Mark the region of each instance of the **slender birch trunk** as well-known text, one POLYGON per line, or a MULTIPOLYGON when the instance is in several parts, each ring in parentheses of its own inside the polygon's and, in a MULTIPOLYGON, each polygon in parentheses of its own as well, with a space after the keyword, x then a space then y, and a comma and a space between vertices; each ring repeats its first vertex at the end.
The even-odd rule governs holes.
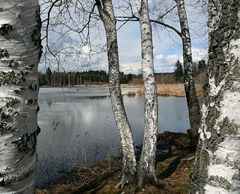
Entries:
POLYGON ((184 74, 184 84, 187 102, 188 107, 190 124, 191 128, 189 132, 190 137, 192 142, 191 143, 194 149, 195 148, 196 148, 198 140, 198 130, 200 126, 201 116, 201 112, 199 103, 196 92, 195 84, 193 76, 193 61, 192 56, 191 41, 189 29, 187 16, 185 8, 184 0, 176 0, 178 11, 179 18, 180 22, 182 42, 183 48, 183 52, 184 74))
POLYGON ((122 150, 122 160, 123 164, 122 171, 122 179, 120 185, 122 186, 127 183, 133 180, 136 173, 136 161, 134 149, 133 138, 131 129, 125 110, 122 97, 121 90, 120 81, 119 64, 119 60, 118 47, 116 26, 113 6, 111 0, 96 0, 97 5, 99 13, 104 25, 106 33, 107 44, 108 52, 109 76, 109 87, 113 113, 114 113, 115 120, 120 133, 122 150))
POLYGON ((208 20, 210 44, 209 49, 208 74, 208 86, 206 92, 203 108, 202 123, 200 129, 200 139, 193 171, 191 179, 191 193, 196 193, 200 194, 207 193, 227 193, 236 194, 240 193, 240 118, 240 43, 240 0, 209 0, 209 22, 208 20))
POLYGON ((40 132, 37 124, 38 98, 38 64, 41 54, 41 48, 40 33, 41 25, 39 8, 37 0, 0 0, 0 116, 0 193, 34 193, 34 180, 36 161, 36 150, 37 134, 40 132))
POLYGON ((144 86, 144 134, 143 145, 139 164, 138 173, 138 186, 142 187, 145 181, 145 180, 157 182, 155 174, 155 168, 156 146, 156 139, 158 128, 158 102, 156 90, 156 84, 154 74, 153 50, 152 35, 152 31, 151 24, 149 19, 148 4, 148 0, 135 0, 139 15, 141 35, 142 59, 142 66, 144 86))

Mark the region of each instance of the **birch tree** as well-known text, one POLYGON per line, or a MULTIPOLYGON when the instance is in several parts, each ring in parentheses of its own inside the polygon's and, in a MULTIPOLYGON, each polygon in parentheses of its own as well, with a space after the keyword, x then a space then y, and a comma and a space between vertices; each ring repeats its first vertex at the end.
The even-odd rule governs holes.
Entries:
MULTIPOLYGON (((184 3, 184 0, 174 0, 178 5, 173 6, 160 15, 158 13, 156 19, 153 19, 153 15, 156 15, 156 14, 152 14, 152 19, 150 18, 151 23, 156 24, 174 32, 181 38, 183 47, 184 72, 184 82, 185 90, 187 101, 191 129, 189 134, 191 138, 193 148, 196 148, 197 143, 198 139, 198 129, 200 124, 201 118, 201 114, 199 102, 196 93, 195 83, 193 73, 193 67, 192 48, 190 35, 187 16, 184 3), (181 32, 172 25, 170 25, 162 20, 171 13, 176 7, 178 8, 178 14, 180 22, 181 32)), ((117 16, 117 21, 124 22, 134 21, 138 21, 141 19, 136 16, 132 8, 131 2, 128 6, 130 11, 130 16, 117 16)), ((157 10, 150 10, 151 12, 160 13, 163 3, 161 3, 160 8, 154 8, 157 10)))
POLYGON ((133 180, 136 172, 136 161, 134 149, 133 138, 131 128, 124 108, 122 96, 121 92, 120 79, 119 60, 118 47, 117 36, 116 25, 113 6, 111 0, 96 0, 96 2, 100 16, 105 28, 107 43, 107 48, 109 71, 109 87, 111 100, 112 104, 112 108, 114 115, 115 120, 120 133, 122 150, 122 160, 123 164, 122 169, 122 179, 119 185, 120 187, 127 183, 133 180))
POLYGON ((197 144, 198 138, 198 129, 200 125, 201 118, 201 114, 199 102, 196 93, 195 82, 193 76, 193 63, 190 33, 189 29, 187 16, 185 8, 184 0, 175 0, 177 4, 178 13, 180 22, 181 31, 181 35, 183 51, 184 76, 184 85, 186 96, 189 114, 190 125, 191 127, 190 131, 191 145, 195 148, 197 144))
POLYGON ((240 193, 240 182, 239 177, 240 167, 239 163, 240 159, 240 101, 240 39, 240 0, 209 0, 209 19, 208 23, 209 29, 209 38, 210 44, 209 48, 208 75, 208 83, 203 106, 202 121, 200 129, 200 139, 198 147, 193 171, 191 179, 191 193, 219 193, 224 194, 228 193, 235 194, 240 193))
POLYGON ((40 132, 37 124, 38 100, 38 71, 37 73, 38 63, 41 55, 41 51, 40 33, 41 23, 39 15, 39 8, 37 0, 0 0, 0 116, 0 193, 34 193, 34 178, 36 162, 36 150, 37 134, 40 132))
POLYGON ((138 185, 140 188, 144 184, 145 180, 157 182, 157 179, 155 175, 155 168, 156 146, 156 139, 158 128, 158 102, 156 90, 156 83, 154 75, 153 49, 152 34, 152 30, 150 21, 149 17, 148 6, 148 0, 135 0, 139 14, 140 28, 141 33, 142 63, 142 69, 144 85, 144 135, 141 156, 139 164, 138 173, 138 185))
MULTIPOLYGON (((117 36, 116 24, 113 5, 111 0, 77 1, 67 2, 61 2, 62 4, 58 6, 56 10, 52 11, 55 7, 54 3, 60 3, 56 0, 53 3, 49 0, 47 3, 51 5, 47 15, 46 34, 46 40, 48 43, 48 30, 50 29, 51 23, 49 16, 54 13, 58 16, 59 20, 55 22, 60 24, 58 26, 64 26, 64 31, 61 33, 64 35, 66 30, 77 34, 80 36, 81 42, 87 41, 91 48, 91 51, 95 44, 91 42, 91 37, 93 29, 98 31, 103 26, 98 26, 99 21, 102 22, 105 30, 106 39, 107 43, 107 48, 109 76, 109 88, 112 107, 114 117, 120 134, 122 151, 122 178, 118 186, 123 186, 128 183, 132 181, 135 176, 136 172, 136 161, 134 148, 133 137, 131 129, 125 110, 123 102, 120 81, 119 58, 117 36), (69 18, 69 22, 65 25, 65 21, 61 21, 61 18, 69 18), (95 10, 96 6, 98 10, 98 14, 95 10)), ((48 45, 47 48, 50 52, 51 48, 48 45)), ((102 46, 103 48, 101 52, 106 48, 102 46)), ((55 55, 56 52, 51 52, 55 55)), ((92 50, 90 54, 93 54, 92 50)))

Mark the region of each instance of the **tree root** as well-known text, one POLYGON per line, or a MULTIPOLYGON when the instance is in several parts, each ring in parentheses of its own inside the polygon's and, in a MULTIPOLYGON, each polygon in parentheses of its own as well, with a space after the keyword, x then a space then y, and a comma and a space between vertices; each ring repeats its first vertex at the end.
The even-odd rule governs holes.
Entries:
POLYGON ((123 189, 124 187, 125 186, 129 184, 133 183, 134 178, 133 174, 132 176, 125 177, 127 176, 122 175, 121 181, 114 187, 117 188, 123 189))
POLYGON ((129 181, 122 181, 122 179, 117 185, 116 183, 115 188, 118 188, 123 189, 126 184, 127 186, 128 182, 129 181))

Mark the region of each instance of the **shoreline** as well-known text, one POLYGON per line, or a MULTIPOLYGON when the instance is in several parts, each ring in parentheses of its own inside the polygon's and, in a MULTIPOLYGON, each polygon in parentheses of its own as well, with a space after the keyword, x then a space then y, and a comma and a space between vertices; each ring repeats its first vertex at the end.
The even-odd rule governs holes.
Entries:
MULTIPOLYGON (((169 96, 180 97, 184 97, 186 96, 185 93, 184 85, 182 84, 157 84, 157 95, 160 96, 169 96)), ((121 84, 121 88, 133 89, 137 89, 137 93, 136 91, 131 91, 131 90, 126 94, 125 95, 129 96, 133 96, 137 95, 142 96, 144 95, 144 92, 143 85, 137 84, 139 85, 133 84, 134 85, 128 84, 121 84)), ((94 85, 75 85, 70 87, 66 86, 60 88, 106 88, 110 87, 106 84, 102 84, 98 85, 92 84, 94 85)), ((202 85, 198 84, 195 84, 196 88, 197 96, 199 97, 203 97, 204 93, 204 91, 202 85)), ((44 86, 40 88, 55 88, 55 87, 50 87, 44 86)), ((61 86, 56 86, 56 89, 57 88, 61 86)))
MULTIPOLYGON (((151 185, 146 185, 144 192, 140 191, 139 194, 146 193, 172 193, 170 194, 188 193, 190 187, 189 178, 194 160, 194 153, 190 148, 190 140, 187 133, 163 132, 165 133, 158 134, 157 141, 156 170, 157 177, 172 184, 168 185, 164 185, 164 187, 158 188, 151 185)), ((116 187, 117 183, 119 183, 121 179, 121 167, 122 165, 120 156, 115 158, 110 158, 99 162, 89 167, 74 168, 71 172, 65 174, 63 177, 48 185, 40 187, 36 189, 36 194, 51 194, 66 193, 70 194, 79 193, 92 193, 105 194, 133 193, 133 188, 130 184, 122 189, 116 187)), ((136 154, 139 158, 141 150, 141 145, 136 148, 136 154)))

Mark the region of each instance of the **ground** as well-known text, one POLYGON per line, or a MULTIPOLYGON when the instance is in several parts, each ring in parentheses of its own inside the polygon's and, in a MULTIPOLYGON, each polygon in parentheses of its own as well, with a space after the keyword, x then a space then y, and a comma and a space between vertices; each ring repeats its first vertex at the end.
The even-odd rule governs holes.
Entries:
MULTIPOLYGON (((88 194, 92 193, 105 194, 120 194, 124 193, 153 194, 185 194, 189 192, 189 178, 194 160, 194 152, 191 151, 189 145, 190 142, 187 134, 167 132, 164 132, 158 136, 157 153, 157 162, 156 169, 157 177, 164 180, 165 184, 159 187, 152 186, 151 184, 145 186, 145 190, 136 191, 132 186, 127 186, 122 189, 116 188, 117 183, 121 180, 121 163, 120 158, 116 158, 96 164, 97 165, 86 168, 76 168, 71 172, 67 174, 55 183, 49 185, 36 190, 36 194, 79 194, 84 193, 88 194)), ((141 146, 136 148, 140 150, 141 146)))

